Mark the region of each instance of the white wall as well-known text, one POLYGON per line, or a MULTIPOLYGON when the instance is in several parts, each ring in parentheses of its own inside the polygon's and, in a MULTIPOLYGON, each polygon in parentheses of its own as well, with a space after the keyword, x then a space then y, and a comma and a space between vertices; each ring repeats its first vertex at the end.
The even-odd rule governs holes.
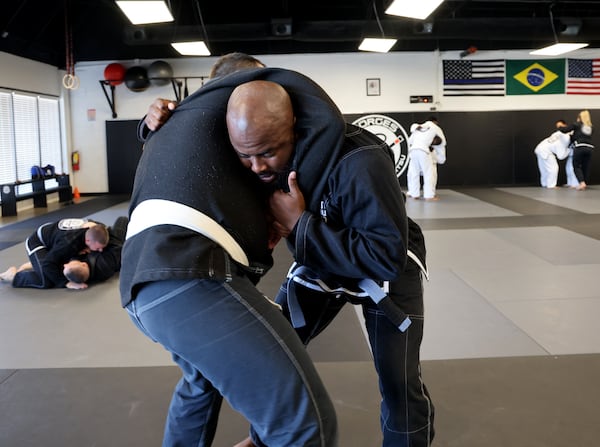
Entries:
MULTIPOLYGON (((427 111, 433 106, 439 111, 536 110, 600 108, 600 97, 571 95, 535 95, 492 97, 442 97, 442 59, 460 59, 459 52, 415 52, 382 54, 364 53, 282 55, 256 56, 269 66, 293 69, 308 75, 326 90, 344 113, 398 112, 427 111), (366 96, 366 78, 379 78, 381 82, 381 96, 366 96), (410 95, 433 95, 434 104, 409 104, 410 95)), ((76 63, 76 74, 80 80, 80 88, 66 93, 60 84, 62 74, 55 68, 0 53, 0 64, 3 68, 0 77, 0 86, 29 90, 63 92, 69 109, 70 125, 69 151, 79 150, 81 157, 81 170, 73 174, 72 183, 83 193, 100 193, 108 191, 105 122, 112 119, 111 110, 99 81, 103 79, 104 68, 113 61, 76 63), (91 108, 96 111, 95 121, 88 121, 88 112, 91 108)), ((152 100, 157 97, 175 98, 172 86, 152 86, 143 92, 132 92, 122 83, 115 88, 115 105, 119 120, 139 119, 143 116, 152 100)), ((208 75, 211 66, 217 57, 203 58, 185 58, 166 60, 172 67, 176 77, 208 75)), ((469 57, 473 59, 535 59, 525 51, 504 51, 482 52, 469 57)), ((600 58, 600 50, 580 50, 569 57, 588 58, 600 58)), ((135 65, 149 66, 154 60, 118 61, 128 68, 135 65)), ((188 86, 190 93, 201 85, 199 80, 189 79, 188 86)))
POLYGON ((0 52, 0 87, 11 89, 16 89, 56 96, 60 96, 61 92, 61 87, 62 73, 55 67, 9 54, 0 52))

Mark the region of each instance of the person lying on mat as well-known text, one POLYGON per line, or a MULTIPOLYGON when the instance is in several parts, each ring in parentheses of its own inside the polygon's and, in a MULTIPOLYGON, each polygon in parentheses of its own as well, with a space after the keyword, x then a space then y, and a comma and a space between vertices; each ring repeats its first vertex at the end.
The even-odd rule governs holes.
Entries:
MULTIPOLYGON (((104 242, 104 230, 108 235, 108 243, 103 243, 102 249, 98 249, 91 239, 84 249, 72 255, 66 261, 58 260, 53 263, 49 263, 54 257, 43 256, 44 248, 34 247, 34 242, 28 238, 26 245, 29 253, 30 261, 23 264, 18 268, 14 266, 0 274, 0 280, 12 283, 13 287, 19 288, 24 287, 43 288, 62 287, 73 289, 84 289, 91 283, 104 281, 120 270, 121 262, 121 251, 125 237, 128 221, 127 217, 121 216, 115 222, 112 227, 105 227, 103 223, 99 225, 105 228, 99 230, 100 237, 104 242), (38 284, 42 282, 33 282, 40 277, 42 271, 43 283, 47 287, 36 287, 32 284, 38 284), (60 272, 62 276, 60 280, 49 278, 47 276, 57 277, 56 271, 60 272)), ((68 232, 78 229, 95 227, 97 223, 83 219, 62 219, 57 226, 68 232)), ((43 231, 52 231, 53 225, 43 225, 35 234, 34 240, 43 239, 51 240, 43 231)), ((77 234, 62 234, 55 238, 76 238, 77 234)), ((69 239, 72 248, 78 244, 69 239)), ((64 248, 56 251, 65 252, 64 248)), ((96 237, 90 234, 90 238, 96 237)))

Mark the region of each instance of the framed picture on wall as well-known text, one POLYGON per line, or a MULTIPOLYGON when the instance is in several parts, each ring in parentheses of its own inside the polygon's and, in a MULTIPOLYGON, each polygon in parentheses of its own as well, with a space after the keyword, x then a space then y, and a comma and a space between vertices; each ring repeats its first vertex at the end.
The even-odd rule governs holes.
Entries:
POLYGON ((366 86, 367 96, 380 96, 380 78, 367 78, 366 81, 366 86))

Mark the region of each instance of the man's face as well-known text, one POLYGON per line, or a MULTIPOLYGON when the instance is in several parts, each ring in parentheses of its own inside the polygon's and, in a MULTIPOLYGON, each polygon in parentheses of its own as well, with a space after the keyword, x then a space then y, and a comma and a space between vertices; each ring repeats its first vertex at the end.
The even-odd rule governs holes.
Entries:
POLYGON ((102 252, 105 247, 105 245, 95 241, 89 240, 91 239, 86 239, 86 244, 91 251, 95 251, 102 252))
POLYGON ((263 183, 271 183, 277 180, 278 176, 283 173, 287 173, 287 169, 294 149, 294 133, 293 126, 283 126, 272 130, 248 130, 242 133, 230 133, 230 140, 238 156, 245 167, 252 170, 260 179, 263 183))

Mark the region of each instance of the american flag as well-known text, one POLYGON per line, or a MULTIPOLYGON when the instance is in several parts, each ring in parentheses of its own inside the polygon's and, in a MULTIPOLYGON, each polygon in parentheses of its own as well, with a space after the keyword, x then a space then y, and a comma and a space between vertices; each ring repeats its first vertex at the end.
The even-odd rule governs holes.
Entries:
POLYGON ((505 79, 505 64, 504 60, 499 59, 495 60, 443 60, 443 96, 505 96, 505 91, 504 83, 505 79))
POLYGON ((600 59, 568 59, 568 72, 566 94, 596 95, 600 94, 600 59))

